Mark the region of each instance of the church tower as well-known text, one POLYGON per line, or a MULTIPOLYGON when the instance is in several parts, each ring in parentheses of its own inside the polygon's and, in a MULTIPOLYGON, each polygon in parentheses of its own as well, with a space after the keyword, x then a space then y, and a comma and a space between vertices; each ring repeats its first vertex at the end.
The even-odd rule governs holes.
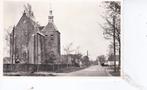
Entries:
POLYGON ((60 33, 56 27, 54 23, 54 17, 52 13, 52 11, 50 8, 49 13, 48 20, 48 24, 44 27, 42 31, 45 36, 45 59, 46 63, 54 63, 58 60, 60 60, 60 33))

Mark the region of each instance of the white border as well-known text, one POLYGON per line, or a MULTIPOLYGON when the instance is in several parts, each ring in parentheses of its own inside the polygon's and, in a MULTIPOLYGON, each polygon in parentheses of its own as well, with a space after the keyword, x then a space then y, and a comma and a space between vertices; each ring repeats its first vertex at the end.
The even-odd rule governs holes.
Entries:
MULTIPOLYGON (((123 90, 138 90, 143 89, 145 90, 145 86, 142 86, 138 83, 136 83, 137 81, 131 79, 131 76, 127 75, 123 67, 125 67, 124 62, 123 60, 127 60, 128 59, 124 58, 124 49, 127 49, 125 48, 124 37, 126 35, 124 35, 127 30, 128 29, 124 29, 123 27, 125 27, 122 20, 122 24, 122 33, 122 37, 121 41, 122 45, 121 49, 122 53, 121 61, 122 67, 121 77, 24 77, 26 76, 22 77, 6 77, 2 75, 2 56, 0 58, 1 59, 0 64, 0 72, 1 76, 0 85, 0 89, 3 90, 7 90, 11 89, 18 90, 33 90, 31 89, 38 90, 47 90, 51 89, 56 90, 60 89, 61 90, 70 90, 68 89, 75 90, 112 90, 118 90, 116 89, 123 90)), ((0 29, 1 31, 2 32, 3 28, 3 14, 0 14, 0 29)), ((3 12, 3 1, 1 0, 0 7, 0 12, 4 13, 3 12)), ((122 0, 122 13, 125 13, 123 6, 125 9, 125 6, 122 0)), ((120 17, 123 19, 121 20, 125 19, 124 15, 120 17)), ((1 32, 0 35, 1 36, 0 40, 2 41, 2 34, 1 32)), ((1 56, 2 54, 2 49, 1 49, 0 54, 1 56)), ((125 1, 125 3, 129 2, 130 1, 125 1)), ((4 47, 0 45, 0 48, 4 47)), ((31 0, 33 1, 35 1, 36 0, 31 0)), ((134 0, 134 4, 135 2, 135 0, 134 0)), ((77 1, 79 0, 75 0, 77 1)), ((127 8, 129 8, 128 6, 127 8)), ((89 0, 86 0, 87 1, 89 0)))

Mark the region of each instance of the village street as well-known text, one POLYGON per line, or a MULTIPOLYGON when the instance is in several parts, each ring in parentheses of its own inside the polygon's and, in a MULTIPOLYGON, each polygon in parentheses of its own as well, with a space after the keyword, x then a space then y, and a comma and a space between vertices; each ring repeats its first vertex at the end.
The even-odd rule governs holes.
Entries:
MULTIPOLYGON (((87 67, 87 68, 72 72, 66 73, 62 73, 48 72, 35 72, 31 75, 34 76, 33 75, 39 76, 43 76, 41 75, 46 76, 111 76, 111 74, 109 74, 108 70, 100 65, 94 65, 87 67)), ((21 76, 28 75, 29 76, 31 74, 29 74, 26 72, 10 72, 6 74, 9 76, 13 76, 14 75, 18 76, 23 75, 21 76)))
POLYGON ((68 73, 56 73, 56 76, 111 76, 107 70, 103 67, 99 65, 94 65, 92 66, 91 66, 87 68, 77 71, 68 73))

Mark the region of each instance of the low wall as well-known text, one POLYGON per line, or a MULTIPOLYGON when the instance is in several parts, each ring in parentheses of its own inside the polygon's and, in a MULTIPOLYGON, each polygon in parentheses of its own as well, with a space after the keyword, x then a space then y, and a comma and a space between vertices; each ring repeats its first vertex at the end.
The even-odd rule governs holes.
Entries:
POLYGON ((55 72, 61 69, 66 68, 67 68, 67 65, 65 64, 3 64, 3 72, 34 72, 45 71, 49 72, 50 71, 55 72))

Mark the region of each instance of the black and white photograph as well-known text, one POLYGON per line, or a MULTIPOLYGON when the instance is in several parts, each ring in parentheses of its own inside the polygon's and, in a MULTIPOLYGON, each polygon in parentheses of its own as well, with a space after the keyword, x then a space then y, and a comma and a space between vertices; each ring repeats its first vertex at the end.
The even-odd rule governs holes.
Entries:
POLYGON ((3 44, 3 76, 46 76, 50 77, 65 76, 77 76, 104 77, 120 77, 121 75, 121 39, 121 1, 106 1, 102 1, 94 2, 65 2, 47 1, 49 2, 33 1, 28 2, 22 1, 4 1, 3 6, 3 14, 4 26, 3 33, 4 31, 3 44))

